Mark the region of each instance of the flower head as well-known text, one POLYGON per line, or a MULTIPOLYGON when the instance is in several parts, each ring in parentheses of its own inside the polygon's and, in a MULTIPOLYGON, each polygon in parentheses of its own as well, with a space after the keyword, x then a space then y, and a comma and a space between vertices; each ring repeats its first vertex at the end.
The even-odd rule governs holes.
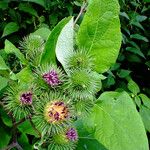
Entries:
POLYGON ((78 135, 76 130, 73 128, 69 128, 71 129, 68 129, 66 133, 66 137, 71 141, 76 141, 78 139, 78 135))
POLYGON ((32 103, 32 93, 31 92, 28 92, 24 93, 20 96, 20 100, 22 104, 27 105, 31 105, 32 103))
POLYGON ((30 86, 19 86, 18 84, 14 84, 12 85, 7 89, 6 96, 4 99, 5 99, 6 104, 5 106, 8 111, 12 112, 13 116, 18 119, 20 119, 22 117, 26 117, 32 113, 33 112, 33 108, 35 101, 35 96, 34 96, 36 92, 36 90, 32 91, 33 87, 34 86, 28 87, 30 86))
POLYGON ((74 110, 70 101, 67 97, 58 92, 52 92, 48 93, 44 93, 40 96, 37 98, 35 108, 35 114, 33 119, 35 123, 37 128, 42 131, 45 135, 57 134, 61 132, 71 124, 73 120, 73 114, 74 110))
POLYGON ((64 83, 64 81, 66 77, 62 70, 58 67, 56 65, 52 65, 46 64, 48 65, 43 65, 37 68, 36 73, 37 76, 35 77, 37 77, 35 81, 36 82, 35 84, 42 89, 44 89, 48 91, 52 89, 56 89, 57 87, 57 89, 61 88, 64 83))
POLYGON ((61 82, 59 78, 58 74, 55 70, 51 70, 47 73, 44 73, 42 77, 43 77, 43 78, 46 82, 48 85, 52 86, 56 86, 60 84, 61 82))
POLYGON ((78 136, 77 132, 75 128, 69 128, 71 127, 64 129, 63 132, 58 133, 51 136, 52 137, 47 139, 49 145, 49 149, 52 150, 52 149, 61 150, 75 150, 77 145, 78 140, 78 136))
POLYGON ((68 108, 65 104, 64 102, 60 101, 55 101, 57 102, 48 103, 45 109, 44 116, 45 114, 45 120, 46 118, 47 122, 52 123, 59 123, 57 122, 62 121, 69 117, 69 112, 68 108))

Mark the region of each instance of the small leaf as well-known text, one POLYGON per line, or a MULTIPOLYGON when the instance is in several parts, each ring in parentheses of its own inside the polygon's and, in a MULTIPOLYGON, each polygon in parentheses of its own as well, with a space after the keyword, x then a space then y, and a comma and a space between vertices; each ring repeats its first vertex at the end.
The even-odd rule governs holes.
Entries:
POLYGON ((73 52, 73 32, 74 34, 73 25, 73 17, 64 27, 61 32, 58 38, 56 46, 56 56, 58 60, 62 65, 65 68, 63 69, 67 68, 66 64, 66 60, 68 56, 70 56, 73 52))
POLYGON ((50 34, 50 30, 47 28, 43 27, 41 28, 40 28, 33 33, 30 34, 41 36, 45 41, 48 39, 48 38, 50 34))
POLYGON ((4 124, 9 127, 12 127, 12 120, 8 115, 6 112, 6 110, 5 112, 3 108, 0 108, 0 112, 1 118, 4 124))
POLYGON ((0 137, 1 135, 0 140, 0 148, 1 150, 6 148, 9 143, 9 142, 11 138, 10 132, 8 135, 8 131, 7 133, 6 129, 4 129, 1 125, 0 127, 0 137))
POLYGON ((27 84, 28 83, 33 83, 34 78, 33 75, 32 71, 31 71, 30 67, 27 67, 23 69, 18 73, 16 74, 16 78, 20 81, 18 82, 25 83, 27 84))
POLYGON ((150 3, 150 0, 144 0, 144 2, 149 3, 150 3))
POLYGON ((46 7, 46 5, 45 0, 21 0, 23 1, 32 2, 40 5, 44 7, 46 7))
POLYGON ((137 27, 138 27, 144 31, 145 30, 142 25, 138 22, 136 21, 132 22, 131 23, 131 24, 137 27))
POLYGON ((7 86, 8 82, 8 79, 1 76, 0 77, 0 91, 7 86))
POLYGON ((1 1, 0 4, 0 9, 4 9, 8 8, 8 2, 7 1, 5 2, 6 1, 1 1))
POLYGON ((19 25, 18 27, 17 23, 13 22, 10 22, 5 26, 2 37, 4 37, 18 31, 19 29, 19 25))
POLYGON ((32 150, 32 147, 29 143, 29 142, 28 138, 26 134, 22 133, 18 140, 18 141, 21 146, 21 148, 22 146, 24 150, 32 150))
POLYGON ((149 40, 145 37, 139 34, 132 34, 130 37, 134 39, 143 40, 141 41, 149 42, 149 40))
POLYGON ((20 52, 20 50, 15 47, 10 41, 6 40, 5 41, 5 48, 4 49, 7 54, 13 53, 20 59, 23 64, 26 64, 27 62, 25 58, 24 59, 24 55, 20 52))
POLYGON ((24 122, 18 126, 18 128, 20 131, 21 132, 25 134, 34 135, 35 137, 39 137, 37 133, 32 126, 29 121, 26 121, 24 122))
POLYGON ((136 19, 138 22, 142 22, 146 20, 148 17, 146 16, 138 15, 137 14, 136 19))
POLYGON ((145 106, 150 109, 150 98, 149 98, 144 94, 139 94, 138 96, 140 97, 144 105, 145 106))
POLYGON ((141 116, 146 130, 150 132, 150 109, 146 108, 145 106, 141 106, 140 109, 140 114, 141 116))
POLYGON ((137 49, 133 47, 127 47, 126 50, 131 52, 135 54, 137 54, 142 57, 145 58, 145 57, 141 50, 139 49, 137 49))
POLYGON ((122 16, 129 20, 130 19, 127 13, 125 12, 120 12, 120 16, 122 16))
POLYGON ((139 87, 131 78, 128 83, 128 88, 133 94, 137 95, 140 91, 139 87))
POLYGON ((141 105, 141 101, 139 97, 137 96, 135 96, 134 99, 135 102, 138 107, 142 106, 141 105))
POLYGON ((37 12, 30 4, 26 3, 20 3, 19 6, 19 10, 20 10, 27 13, 31 14, 33 16, 39 17, 38 16, 37 12))
POLYGON ((70 19, 70 17, 66 18, 60 21, 52 31, 49 36, 45 45, 44 51, 42 55, 41 62, 42 66, 44 64, 56 63, 56 59, 55 50, 58 37, 62 29, 70 19))
POLYGON ((0 54, 0 70, 9 70, 9 68, 5 63, 5 62, 0 54))
POLYGON ((130 76, 128 75, 132 72, 129 70, 127 70, 121 69, 118 74, 119 77, 122 78, 126 78, 128 76, 130 76))

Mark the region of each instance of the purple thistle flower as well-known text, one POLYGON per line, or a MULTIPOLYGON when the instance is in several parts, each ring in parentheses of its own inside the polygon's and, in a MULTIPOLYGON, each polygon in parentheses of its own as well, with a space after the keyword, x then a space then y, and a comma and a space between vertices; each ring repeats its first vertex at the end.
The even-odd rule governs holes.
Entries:
POLYGON ((30 92, 25 92, 27 93, 23 93, 20 98, 21 103, 27 105, 31 105, 32 103, 32 93, 30 92))
POLYGON ((66 133, 67 138, 72 141, 76 141, 78 138, 78 136, 76 130, 73 128, 72 128, 68 129, 68 131, 66 133))
POLYGON ((46 73, 42 76, 43 78, 46 82, 48 84, 51 86, 56 86, 60 84, 60 79, 59 81, 58 73, 54 70, 49 71, 48 73, 46 73))

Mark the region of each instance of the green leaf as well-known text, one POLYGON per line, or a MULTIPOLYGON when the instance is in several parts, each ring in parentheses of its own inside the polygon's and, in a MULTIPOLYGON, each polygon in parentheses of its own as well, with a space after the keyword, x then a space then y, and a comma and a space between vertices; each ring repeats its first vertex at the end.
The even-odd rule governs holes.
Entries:
POLYGON ((139 94, 139 96, 141 99, 144 105, 145 106, 150 109, 150 98, 149 98, 144 94, 139 94))
POLYGON ((148 17, 146 16, 138 15, 137 14, 136 19, 138 22, 142 22, 146 20, 148 17))
POLYGON ((128 76, 130 76, 128 75, 132 72, 129 70, 121 69, 118 74, 119 77, 122 78, 126 78, 128 76))
POLYGON ((18 141, 21 146, 21 148, 22 146, 24 150, 32 150, 32 147, 29 143, 29 142, 28 138, 26 134, 22 133, 18 140, 18 141))
POLYGON ((141 50, 133 47, 127 47, 126 50, 131 52, 135 54, 137 54, 142 57, 145 58, 145 57, 141 50))
POLYGON ((5 62, 0 54, 0 70, 9 70, 9 68, 5 63, 5 62))
POLYGON ((40 36, 46 41, 48 38, 50 34, 50 30, 47 28, 44 27, 40 28, 33 33, 30 33, 34 35, 39 35, 40 36))
POLYGON ((135 26, 141 28, 139 29, 145 30, 141 24, 139 22, 135 21, 136 22, 131 22, 131 24, 135 26))
POLYGON ((45 7, 45 0, 21 0, 23 1, 32 2, 40 5, 44 7, 45 7))
POLYGON ((1 1, 0 4, 0 9, 4 9, 8 8, 8 2, 7 1, 5 2, 6 1, 1 1))
POLYGON ((91 113, 88 117, 83 119, 84 125, 83 123, 83 128, 87 128, 86 129, 89 133, 94 134, 95 139, 96 139, 109 150, 147 150, 149 149, 148 142, 146 134, 143 123, 139 114, 136 109, 135 105, 129 95, 125 92, 120 93, 118 92, 106 92, 102 94, 93 108, 93 110, 91 113))
POLYGON ((5 41, 5 48, 4 49, 7 54, 13 53, 20 59, 23 64, 26 64, 27 63, 26 59, 25 59, 23 54, 21 53, 19 49, 14 46, 10 41, 6 40, 5 41))
POLYGON ((128 88, 133 94, 137 95, 140 91, 139 87, 131 78, 128 83, 128 88))
POLYGON ((42 55, 41 62, 41 64, 45 64, 56 63, 56 59, 55 50, 58 37, 62 29, 71 18, 69 17, 67 18, 66 18, 60 21, 52 31, 48 38, 48 39, 45 45, 44 51, 42 55))
POLYGON ((107 150, 105 146, 104 148, 104 144, 103 146, 94 136, 92 131, 92 133, 88 133, 88 132, 84 126, 83 127, 84 123, 84 122, 81 121, 83 120, 77 120, 75 123, 75 125, 78 131, 79 140, 77 146, 77 150, 107 150))
POLYGON ((17 72, 16 76, 19 81, 19 82, 27 84, 28 83, 33 83, 34 78, 33 75, 32 71, 31 71, 30 67, 27 67, 23 69, 18 73, 17 72))
POLYGON ((129 20, 130 19, 127 13, 125 12, 120 12, 120 16, 122 16, 129 20))
POLYGON ((56 46, 56 56, 58 60, 62 65, 65 68, 63 69, 67 68, 66 65, 66 61, 67 57, 71 55, 73 52, 73 32, 74 34, 73 25, 73 17, 64 27, 61 32, 59 36, 58 37, 57 43, 56 46))
POLYGON ((39 137, 37 133, 32 126, 29 121, 26 121, 24 122, 18 126, 18 128, 20 131, 21 132, 25 134, 34 135, 35 137, 39 137))
POLYGON ((141 105, 141 99, 137 96, 135 96, 134 99, 135 102, 138 107, 142 106, 141 105))
POLYGON ((77 37, 77 41, 78 45, 80 48, 84 48, 92 54, 95 58, 95 70, 101 73, 102 73, 108 70, 112 64, 114 64, 117 58, 121 44, 121 34, 120 30, 119 11, 119 7, 118 0, 91 0, 87 9, 87 11, 81 24, 80 27, 77 37))
POLYGON ((19 29, 19 25, 18 27, 17 23, 13 22, 9 22, 5 27, 3 32, 2 37, 4 37, 18 31, 19 29))
POLYGON ((107 149, 95 139, 94 138, 82 137, 84 138, 80 138, 78 142, 77 149, 75 150, 109 150, 107 149))
POLYGON ((12 127, 12 119, 11 119, 3 108, 0 108, 0 112, 1 118, 4 124, 9 127, 12 127))
POLYGON ((131 38, 144 41, 147 42, 149 42, 149 40, 145 37, 139 34, 133 34, 129 37, 131 38))
POLYGON ((146 108, 145 106, 141 106, 140 109, 140 114, 141 116, 146 130, 150 132, 150 109, 146 108))
POLYGON ((8 85, 8 79, 1 76, 0 77, 0 91, 8 85))
POLYGON ((150 3, 150 0, 144 0, 144 2, 150 3))
POLYGON ((38 16, 37 11, 32 7, 33 6, 27 3, 20 3, 19 6, 19 10, 30 14, 33 16, 39 17, 38 16))
POLYGON ((0 143, 0 149, 3 149, 8 145, 11 138, 11 135, 9 134, 8 133, 1 125, 0 127, 0 136, 1 134, 0 143))

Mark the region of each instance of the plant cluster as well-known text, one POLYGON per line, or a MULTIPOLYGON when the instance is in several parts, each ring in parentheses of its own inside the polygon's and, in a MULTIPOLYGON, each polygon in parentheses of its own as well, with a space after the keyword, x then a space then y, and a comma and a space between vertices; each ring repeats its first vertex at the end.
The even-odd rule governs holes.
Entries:
POLYGON ((148 150, 148 141, 145 130, 150 131, 149 119, 150 102, 147 96, 149 88, 141 89, 135 82, 138 76, 134 74, 133 70, 134 66, 139 66, 144 59, 145 63, 144 66, 148 66, 148 59, 149 55, 148 44, 148 35, 146 31, 147 26, 146 21, 148 20, 147 13, 148 9, 147 0, 142 2, 136 1, 120 0, 121 11, 119 21, 119 4, 117 0, 105 0, 107 1, 98 0, 84 1, 80 0, 67 2, 60 0, 56 1, 40 0, 31 0, 27 2, 13 2, 8 0, 0 2, 2 25, 0 29, 2 36, 1 41, 5 43, 0 52, 0 132, 4 137, 0 140, 0 149, 6 150, 8 149, 29 150, 33 149, 42 150, 81 150, 85 149, 90 150, 118 150, 123 149, 148 150), (70 15, 76 15, 73 11, 73 6, 77 6, 75 12, 78 10, 78 6, 82 7, 76 19, 70 17, 62 19, 64 17, 70 15), (120 54, 121 39, 120 20, 123 38, 123 42, 120 54), (104 92, 108 90, 116 90, 113 92, 104 92), (28 30, 20 35, 24 30, 28 30), (134 64, 128 66, 127 63, 134 64), (116 61, 118 54, 119 56, 117 62, 116 61))

